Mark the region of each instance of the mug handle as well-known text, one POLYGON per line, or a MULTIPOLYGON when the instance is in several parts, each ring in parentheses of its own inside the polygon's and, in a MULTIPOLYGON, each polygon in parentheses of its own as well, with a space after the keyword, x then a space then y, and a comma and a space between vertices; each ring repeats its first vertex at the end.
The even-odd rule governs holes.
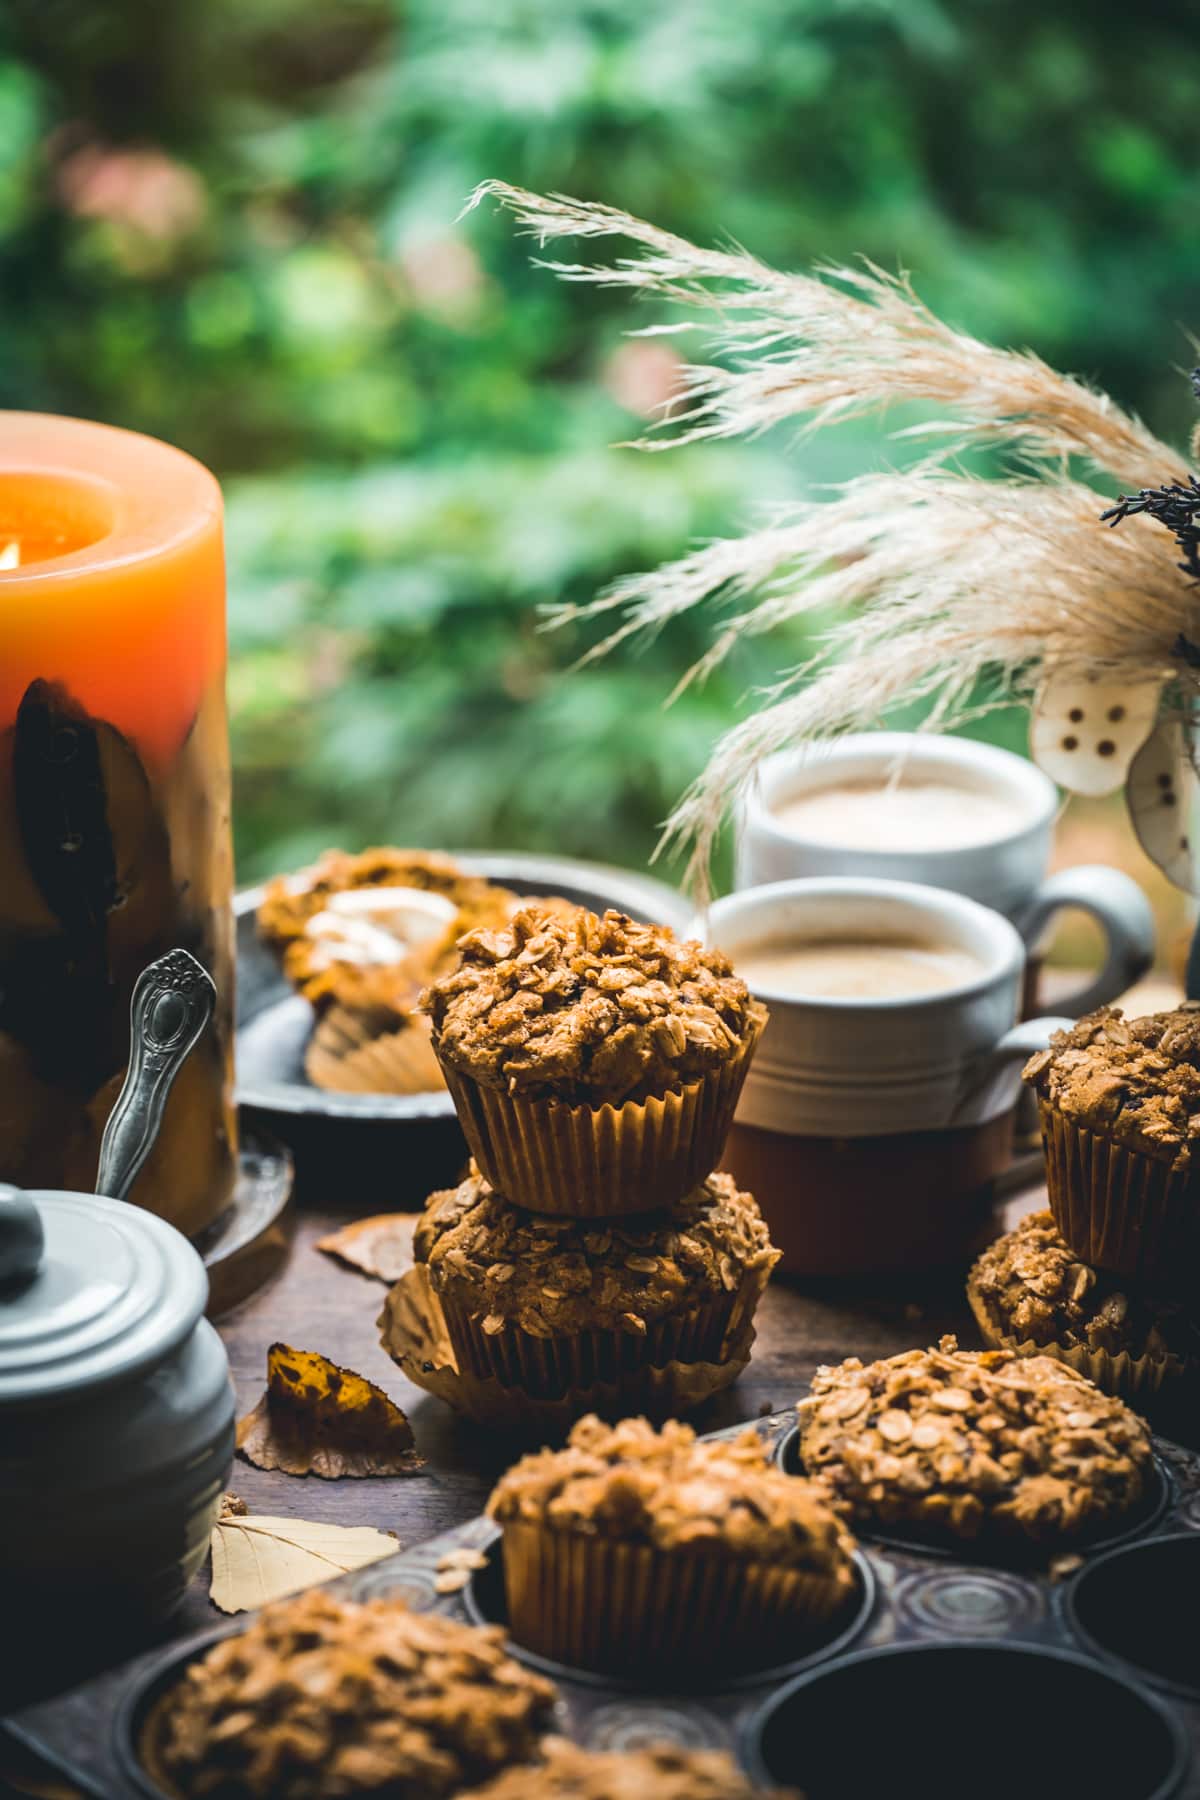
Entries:
POLYGON ((1003 1035, 982 1060, 982 1065, 972 1076, 969 1086, 958 1101, 949 1125, 959 1124, 963 1111, 970 1107, 973 1114, 981 1110, 986 1118, 1005 1108, 995 1104, 997 1090, 1007 1085, 1006 1079, 1014 1064, 1022 1064, 1039 1051, 1048 1048, 1052 1033, 1072 1028, 1076 1021, 1072 1018, 1049 1015, 1018 1022, 1003 1035))
POLYGON ((1128 875, 1103 865, 1079 865, 1048 877, 1016 924, 1031 954, 1055 913, 1067 907, 1079 908, 1095 918, 1106 936, 1105 960, 1095 977, 1073 993, 1055 1002, 1074 1018, 1114 1000, 1152 967, 1156 945, 1154 918, 1147 896, 1128 875))

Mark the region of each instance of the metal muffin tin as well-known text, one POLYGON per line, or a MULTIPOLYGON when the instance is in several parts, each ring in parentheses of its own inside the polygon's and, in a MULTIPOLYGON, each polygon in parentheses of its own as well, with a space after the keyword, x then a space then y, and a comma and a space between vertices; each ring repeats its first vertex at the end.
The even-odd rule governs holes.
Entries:
MULTIPOLYGON (((1089 1546, 1077 1573, 1059 1585, 1025 1568, 970 1561, 863 1539, 858 1603, 827 1640, 784 1665, 728 1677, 715 1668, 712 1686, 657 1693, 536 1659, 514 1646, 514 1653, 557 1680, 561 1696, 557 1729, 589 1747, 621 1750, 667 1739, 693 1748, 728 1748, 760 1781, 799 1784, 811 1800, 877 1800, 880 1793, 1035 1800, 1086 1792, 1090 1800, 1200 1800, 1200 1649, 1194 1624, 1200 1581, 1200 1456, 1158 1439, 1162 1502, 1116 1547, 1089 1546)), ((151 1707, 191 1660, 240 1625, 233 1621, 131 1663, 53 1701, 10 1717, 7 1728, 106 1800, 162 1800, 137 1759, 138 1736, 151 1707)), ((480 1519, 330 1585, 358 1599, 395 1594, 412 1606, 474 1623, 503 1614, 493 1523, 480 1519), (459 1594, 436 1593, 437 1564, 446 1551, 464 1545, 490 1552, 488 1566, 459 1594)), ((759 1421, 758 1428, 776 1451, 794 1428, 794 1413, 759 1421)))

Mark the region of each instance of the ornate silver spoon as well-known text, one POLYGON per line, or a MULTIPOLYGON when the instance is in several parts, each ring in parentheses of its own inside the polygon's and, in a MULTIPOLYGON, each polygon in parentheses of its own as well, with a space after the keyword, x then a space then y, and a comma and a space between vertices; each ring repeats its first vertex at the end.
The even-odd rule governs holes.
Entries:
POLYGON ((116 1199, 125 1199, 155 1142, 170 1088, 178 1072, 211 1017, 216 996, 215 985, 202 965, 184 949, 173 950, 152 964, 140 975, 132 995, 130 1060, 125 1082, 106 1126, 101 1145, 95 1192, 116 1199))

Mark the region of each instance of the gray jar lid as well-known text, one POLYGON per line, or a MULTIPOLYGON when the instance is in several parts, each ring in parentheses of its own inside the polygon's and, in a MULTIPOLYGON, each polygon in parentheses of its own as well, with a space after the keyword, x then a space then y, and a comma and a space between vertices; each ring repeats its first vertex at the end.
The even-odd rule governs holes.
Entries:
POLYGON ((202 1315, 208 1294, 207 1274, 195 1249, 173 1226, 140 1208, 104 1197, 64 1191, 24 1191, 0 1187, 0 1404, 64 1398, 129 1377, 158 1362, 188 1336, 202 1315))

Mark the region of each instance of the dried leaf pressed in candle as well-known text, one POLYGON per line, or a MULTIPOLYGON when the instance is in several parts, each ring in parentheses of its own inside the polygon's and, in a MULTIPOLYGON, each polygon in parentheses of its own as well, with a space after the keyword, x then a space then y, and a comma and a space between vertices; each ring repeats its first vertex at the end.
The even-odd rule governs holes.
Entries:
POLYGON ((393 1555, 400 1548, 395 1535, 366 1527, 352 1528, 267 1515, 254 1515, 224 1506, 211 1535, 212 1575, 210 1595, 213 1605, 230 1614, 257 1607, 393 1555))
POLYGON ((317 1240, 317 1249, 368 1275, 377 1277, 390 1284, 398 1279, 412 1264, 412 1241, 415 1218, 410 1214, 382 1214, 363 1218, 317 1240))
POLYGON ((134 745, 109 723, 92 717, 60 683, 34 679, 24 692, 10 739, 16 842, 2 845, 22 913, 28 911, 28 886, 36 890, 57 932, 45 932, 24 956, 10 958, 5 969, 2 1026, 35 1052, 40 1068, 68 1078, 83 1092, 92 1092, 123 1064, 125 1047, 113 1028, 113 990, 128 989, 150 957, 146 947, 169 939, 177 903, 165 826, 134 745), (60 1030, 64 1017, 75 1022, 71 1033, 60 1030))
POLYGON ((237 1447, 257 1467, 298 1475, 311 1473, 326 1478, 416 1474, 424 1464, 415 1451, 412 1430, 405 1414, 382 1390, 356 1372, 340 1367, 319 1353, 276 1343, 268 1351, 267 1390, 251 1413, 238 1422, 237 1447))

